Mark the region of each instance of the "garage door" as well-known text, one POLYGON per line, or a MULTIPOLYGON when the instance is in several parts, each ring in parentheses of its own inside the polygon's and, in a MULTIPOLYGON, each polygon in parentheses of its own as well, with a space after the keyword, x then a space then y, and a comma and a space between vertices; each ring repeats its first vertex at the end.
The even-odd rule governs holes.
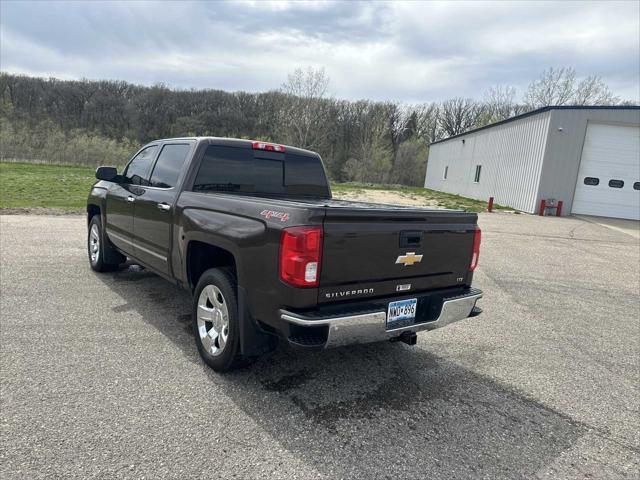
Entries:
POLYGON ((572 213, 640 220, 640 127, 597 124, 588 123, 572 208, 572 213))

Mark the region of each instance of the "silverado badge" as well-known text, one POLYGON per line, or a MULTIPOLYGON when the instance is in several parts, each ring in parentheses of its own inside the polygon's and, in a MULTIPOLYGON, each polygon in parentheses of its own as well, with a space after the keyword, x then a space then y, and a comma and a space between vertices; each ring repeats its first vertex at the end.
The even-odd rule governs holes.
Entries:
POLYGON ((407 254, 398 256, 395 263, 398 264, 402 264, 405 266, 410 266, 416 263, 421 262, 423 255, 416 255, 415 252, 407 252, 407 254))

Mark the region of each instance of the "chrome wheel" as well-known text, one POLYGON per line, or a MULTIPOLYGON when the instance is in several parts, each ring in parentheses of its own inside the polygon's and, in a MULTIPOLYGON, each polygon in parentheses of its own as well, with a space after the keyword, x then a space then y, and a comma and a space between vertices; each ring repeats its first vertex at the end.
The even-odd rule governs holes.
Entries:
POLYGON ((197 323, 200 340, 206 352, 214 356, 219 355, 223 352, 228 340, 229 330, 229 315, 226 301, 220 289, 214 285, 207 285, 201 292, 198 300, 197 319, 197 323))
POLYGON ((91 263, 94 265, 98 262, 100 253, 100 239, 98 227, 95 223, 91 227, 89 237, 89 254, 91 263))

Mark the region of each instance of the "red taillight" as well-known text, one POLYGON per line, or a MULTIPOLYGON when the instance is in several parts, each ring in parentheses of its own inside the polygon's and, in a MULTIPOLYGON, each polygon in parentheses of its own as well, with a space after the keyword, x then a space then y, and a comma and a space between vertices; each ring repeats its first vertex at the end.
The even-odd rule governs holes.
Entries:
POLYGON ((472 257, 469 270, 472 272, 475 270, 478 265, 479 259, 480 248, 481 238, 481 232, 480 228, 476 228, 474 235, 473 250, 472 257))
POLYGON ((263 150, 284 153, 286 148, 282 145, 264 142, 255 141, 251 143, 254 150, 263 150))
POLYGON ((282 230, 280 246, 280 278, 285 282, 297 287, 317 287, 319 282, 321 253, 322 249, 322 227, 292 227, 282 230))

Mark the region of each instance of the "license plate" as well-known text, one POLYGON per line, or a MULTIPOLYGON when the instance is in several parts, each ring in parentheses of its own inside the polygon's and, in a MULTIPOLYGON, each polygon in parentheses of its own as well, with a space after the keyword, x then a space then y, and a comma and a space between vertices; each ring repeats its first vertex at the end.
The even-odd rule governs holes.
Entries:
POLYGON ((417 307, 417 299, 409 299, 391 302, 388 304, 387 323, 387 328, 391 328, 399 326, 404 323, 412 324, 408 321, 415 319, 417 307))

